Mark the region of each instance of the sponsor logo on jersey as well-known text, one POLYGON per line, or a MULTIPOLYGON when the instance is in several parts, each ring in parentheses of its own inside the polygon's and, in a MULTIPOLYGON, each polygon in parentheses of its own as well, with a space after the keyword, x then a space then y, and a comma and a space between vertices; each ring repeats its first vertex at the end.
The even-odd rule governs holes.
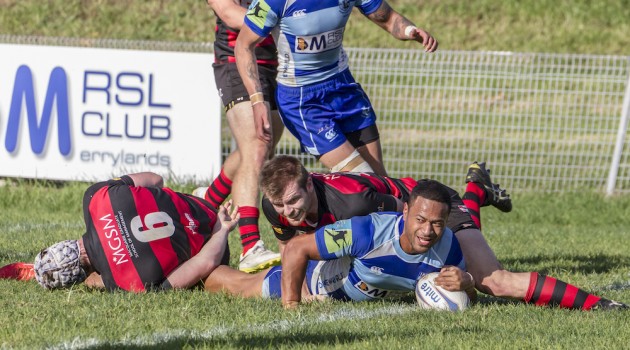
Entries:
POLYGON ((276 234, 280 235, 284 234, 283 229, 279 227, 275 227, 274 225, 273 229, 276 234))
POLYGON ((292 17, 302 17, 306 16, 306 9, 300 9, 302 10, 297 10, 293 12, 292 17))
POLYGON ((350 224, 350 222, 346 220, 343 220, 328 226, 324 229, 324 239, 327 251, 331 253, 337 252, 351 245, 352 241, 352 230, 350 224))
POLYGON ((255 0, 250 6, 246 15, 251 22, 259 28, 263 30, 267 15, 271 7, 263 0, 255 0))
POLYGON ((387 296, 388 292, 387 290, 383 290, 375 287, 368 284, 363 281, 359 281, 354 285, 359 291, 368 296, 374 298, 383 298, 387 296))
POLYGON ((370 269, 371 272, 377 275, 382 275, 384 269, 380 267, 376 266, 372 266, 370 269))
POLYGON ((464 205, 458 205, 458 209, 462 212, 467 213, 469 213, 468 208, 464 205))
POLYGON ((344 28, 341 28, 319 34, 308 36, 296 36, 295 45, 295 53, 317 53, 335 49, 341 46, 343 37, 344 28))

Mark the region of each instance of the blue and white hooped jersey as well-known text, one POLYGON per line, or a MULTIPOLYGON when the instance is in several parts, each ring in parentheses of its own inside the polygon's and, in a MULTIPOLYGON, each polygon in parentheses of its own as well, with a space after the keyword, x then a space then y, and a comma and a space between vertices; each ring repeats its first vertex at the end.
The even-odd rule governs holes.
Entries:
POLYGON ((452 231, 446 228, 441 239, 425 253, 416 255, 407 254, 402 250, 399 239, 404 225, 402 213, 374 213, 367 216, 357 217, 347 220, 341 220, 318 229, 315 234, 319 253, 323 259, 330 260, 319 264, 307 279, 312 295, 327 295, 336 299, 355 300, 370 300, 400 295, 414 290, 416 281, 422 276, 431 272, 439 272, 444 265, 453 265, 465 270, 464 258, 458 242, 452 231), (332 262, 336 262, 336 266, 325 266, 332 262))
POLYGON ((342 46, 343 37, 345 26, 354 7, 358 8, 363 14, 368 15, 377 10, 382 4, 382 0, 256 0, 250 5, 244 22, 253 32, 262 37, 266 37, 271 33, 274 37, 278 51, 278 72, 277 79, 278 83, 288 86, 302 86, 323 81, 348 68, 347 57, 342 46))

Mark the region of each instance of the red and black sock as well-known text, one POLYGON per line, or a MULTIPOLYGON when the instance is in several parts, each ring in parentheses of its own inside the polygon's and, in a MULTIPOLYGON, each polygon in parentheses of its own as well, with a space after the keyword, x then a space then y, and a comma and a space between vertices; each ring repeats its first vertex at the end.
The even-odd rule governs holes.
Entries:
POLYGON ((219 207, 231 193, 232 181, 225 175, 223 168, 219 175, 212 183, 208 188, 203 198, 208 201, 215 209, 219 207))
POLYGON ((260 236, 258 224, 259 214, 259 209, 256 207, 246 206, 242 206, 237 210, 240 214, 240 218, 238 221, 240 235, 243 248, 243 254, 247 253, 248 250, 254 246, 256 242, 260 240, 260 236))
POLYGON ((480 208, 484 204, 486 197, 486 192, 479 184, 472 182, 467 183, 465 192, 462 198, 464 204, 467 208, 473 220, 479 229, 481 229, 480 208))
POLYGON ((525 302, 541 306, 558 306, 561 308, 588 310, 592 308, 601 298, 564 282, 532 271, 530 279, 530 284, 525 298, 525 302))

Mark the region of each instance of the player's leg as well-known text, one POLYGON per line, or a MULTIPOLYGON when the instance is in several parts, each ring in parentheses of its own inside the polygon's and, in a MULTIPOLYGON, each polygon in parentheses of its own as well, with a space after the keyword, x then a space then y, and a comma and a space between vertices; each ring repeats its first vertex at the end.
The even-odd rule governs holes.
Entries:
POLYGON ((238 295, 244 297, 258 297, 262 296, 262 290, 263 282, 269 270, 265 270, 260 272, 251 274, 240 271, 224 265, 220 265, 204 281, 205 290, 211 292, 225 292, 234 295, 238 295))
POLYGON ((349 132, 345 134, 348 140, 357 150, 361 156, 370 166, 376 174, 383 176, 388 176, 384 166, 379 132, 375 123, 369 126, 355 131, 349 132))
MULTIPOLYGON (((492 296, 514 298, 538 305, 547 305, 565 308, 588 310, 593 308, 610 309, 628 307, 623 304, 618 303, 596 296, 567 283, 535 272, 516 273, 504 270, 478 228, 461 229, 455 233, 458 239, 467 264, 468 270, 475 280, 477 289, 492 296)), ((511 210, 512 206, 507 193, 491 182, 489 174, 485 168, 485 164, 481 167, 473 167, 478 176, 467 176, 468 185, 463 201, 470 211, 476 209, 476 221, 480 221, 480 213, 479 208, 489 204, 485 201, 489 198, 494 201, 492 205, 511 210), (489 186, 472 181, 483 177, 491 185, 489 186), (483 193, 478 190, 483 189, 483 193)))
POLYGON ((199 187, 194 190, 192 194, 199 197, 203 198, 209 202, 214 208, 218 208, 230 194, 234 178, 241 160, 239 149, 237 149, 231 153, 230 153, 224 162, 219 174, 208 187, 199 187))
POLYGON ((241 162, 232 185, 232 195, 235 205, 239 206, 240 217, 239 222, 239 231, 243 249, 239 264, 240 269, 247 272, 254 272, 280 263, 280 255, 266 249, 260 237, 260 230, 258 224, 260 214, 258 209, 259 199, 258 178, 262 165, 267 158, 271 145, 257 138, 251 105, 248 101, 237 104, 227 112, 227 118, 241 156, 241 162))

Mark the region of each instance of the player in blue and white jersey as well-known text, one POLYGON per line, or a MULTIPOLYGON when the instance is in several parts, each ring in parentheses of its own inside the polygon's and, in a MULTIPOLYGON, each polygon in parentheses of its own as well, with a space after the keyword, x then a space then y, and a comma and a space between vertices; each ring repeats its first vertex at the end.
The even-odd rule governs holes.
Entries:
MULTIPOLYGON (((346 171, 374 172, 380 175, 387 175, 382 160, 382 154, 375 114, 368 97, 349 71, 347 58, 342 45, 344 30, 352 10, 356 7, 364 15, 399 40, 415 40, 422 44, 427 53, 437 50, 437 41, 429 34, 392 9, 385 0, 325 0, 317 1, 295 0, 256 0, 250 6, 236 43, 235 56, 239 72, 249 94, 257 94, 261 91, 255 46, 271 33, 274 37, 278 50, 278 67, 276 99, 281 118, 287 128, 300 142, 303 150, 315 156, 333 172, 346 171)), ((269 110, 263 102, 252 104, 259 139, 269 136, 269 110)))
POLYGON ((301 235, 291 239, 283 257, 283 265, 271 268, 268 272, 255 275, 248 275, 221 265, 206 279, 206 289, 210 291, 226 290, 231 293, 246 296, 281 297, 285 307, 294 307, 302 298, 309 299, 331 298, 346 301, 375 300, 409 293, 414 290, 416 281, 426 273, 442 271, 436 282, 448 290, 465 290, 474 298, 474 282, 471 276, 464 271, 466 265, 460 248, 453 232, 445 226, 451 207, 450 194, 441 183, 433 180, 423 180, 413 189, 408 202, 404 204, 403 213, 375 213, 337 222, 320 228, 313 234, 301 235))

